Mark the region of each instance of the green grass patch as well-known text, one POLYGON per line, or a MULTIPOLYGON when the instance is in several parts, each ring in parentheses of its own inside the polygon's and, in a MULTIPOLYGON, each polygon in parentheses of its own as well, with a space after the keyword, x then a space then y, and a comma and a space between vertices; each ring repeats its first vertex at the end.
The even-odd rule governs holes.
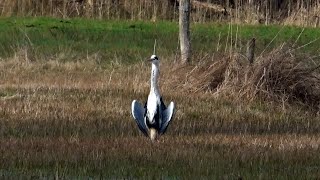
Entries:
MULTIPOLYGON (((74 61, 92 54, 98 54, 101 62, 110 62, 116 59, 125 62, 134 62, 149 56, 153 51, 154 40, 157 39, 157 53, 163 56, 170 56, 177 52, 178 48, 178 24, 174 22, 169 22, 163 21, 154 23, 141 21, 112 21, 81 19, 59 19, 42 17, 36 18, 25 18, 11 17, 11 18, 0 18, 0 58, 9 57, 19 50, 27 48, 36 59, 49 59, 49 58, 63 55, 62 61, 74 61)), ((234 25, 210 23, 208 24, 192 24, 191 30, 192 40, 192 48, 195 55, 199 53, 213 53, 217 51, 224 51, 232 47, 233 50, 244 52, 247 41, 252 37, 256 37, 258 52, 260 52, 266 48, 271 49, 284 42, 295 44, 295 48, 301 46, 317 39, 320 35, 320 30, 316 28, 305 28, 289 26, 270 26, 234 25)), ((305 47, 303 51, 317 54, 319 51, 320 41, 316 41, 310 45, 305 47)))
POLYGON ((0 94, 0 98, 3 97, 3 98, 6 97, 14 96, 16 93, 16 91, 15 90, 10 88, 5 88, 7 89, 1 89, 0 94))
MULTIPOLYGON (((68 54, 66 59, 70 61, 96 53, 100 55, 102 59, 107 61, 116 57, 120 59, 124 59, 128 62, 136 61, 148 55, 152 52, 154 40, 166 37, 166 40, 177 37, 177 31, 174 23, 165 22, 154 24, 143 22, 113 21, 88 20, 80 19, 66 20, 47 18, 11 18, 7 19, 1 19, 0 26, 1 37, 0 38, 0 55, 3 57, 13 56, 11 55, 20 48, 31 48, 35 55, 48 57, 63 54, 68 54)), ((165 54, 171 53, 176 49, 175 44, 163 45, 167 41, 158 41, 159 51, 165 54)))

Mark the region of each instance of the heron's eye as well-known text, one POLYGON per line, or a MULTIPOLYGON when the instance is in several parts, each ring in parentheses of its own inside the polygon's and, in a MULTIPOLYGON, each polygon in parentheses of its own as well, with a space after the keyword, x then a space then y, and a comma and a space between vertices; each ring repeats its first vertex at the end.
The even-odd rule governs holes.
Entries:
POLYGON ((158 60, 158 57, 156 56, 155 55, 154 60, 158 60))

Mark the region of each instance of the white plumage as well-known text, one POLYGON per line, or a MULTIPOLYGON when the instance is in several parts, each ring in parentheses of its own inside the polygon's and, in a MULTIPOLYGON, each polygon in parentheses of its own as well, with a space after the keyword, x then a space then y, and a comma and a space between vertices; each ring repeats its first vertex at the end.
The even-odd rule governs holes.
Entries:
POLYGON ((140 103, 135 99, 132 103, 132 114, 140 130, 153 141, 159 135, 164 134, 173 116, 174 110, 174 103, 171 101, 167 108, 162 100, 159 90, 158 86, 159 68, 159 60, 156 55, 152 55, 150 59, 152 64, 151 73, 151 78, 150 82, 151 82, 150 92, 148 96, 147 102, 143 108, 140 103))

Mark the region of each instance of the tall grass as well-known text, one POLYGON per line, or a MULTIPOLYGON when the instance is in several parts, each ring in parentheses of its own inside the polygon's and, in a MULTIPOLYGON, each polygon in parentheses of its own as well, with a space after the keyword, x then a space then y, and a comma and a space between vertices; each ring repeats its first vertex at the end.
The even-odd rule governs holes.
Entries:
MULTIPOLYGON (((45 0, 41 1, 27 0, 2 0, 0 3, 0 16, 47 16, 62 17, 66 18, 71 17, 82 17, 104 19, 120 19, 143 20, 177 20, 179 3, 174 0, 159 1, 143 0, 117 0, 113 1, 105 0, 45 0)), ((319 12, 320 13, 320 0, 294 1, 254 1, 250 0, 228 1, 210 1, 192 0, 192 20, 196 22, 206 22, 210 21, 227 22, 231 20, 238 23, 263 24, 286 24, 318 27, 320 24, 319 12)))

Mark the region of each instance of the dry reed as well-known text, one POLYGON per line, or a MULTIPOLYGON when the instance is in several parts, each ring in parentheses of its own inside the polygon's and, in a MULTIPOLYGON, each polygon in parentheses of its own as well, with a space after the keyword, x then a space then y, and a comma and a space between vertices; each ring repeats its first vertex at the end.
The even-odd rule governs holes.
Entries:
MULTIPOLYGON (((37 16, 72 17, 81 17, 105 19, 114 19, 151 20, 163 19, 170 20, 177 20, 179 3, 175 0, 161 1, 139 0, 117 0, 113 1, 105 0, 45 0, 41 1, 27 0, 22 1, 16 0, 2 0, 0 3, 0 16, 37 16)), ((249 0, 231 1, 208 1, 192 0, 192 20, 196 22, 219 21, 232 21, 237 23, 264 24, 276 23, 277 24, 286 24, 318 27, 320 24, 320 0, 312 0, 304 1, 300 0, 294 1, 253 1, 249 0)))
POLYGON ((266 54, 259 56, 253 64, 250 64, 246 57, 236 52, 232 56, 219 57, 213 57, 220 60, 216 61, 209 61, 201 62, 195 66, 177 69, 177 73, 187 74, 187 76, 180 76, 179 81, 186 82, 179 85, 179 88, 183 88, 191 92, 204 92, 208 91, 212 93, 216 96, 228 97, 234 99, 251 101, 261 99, 271 101, 291 103, 300 103, 314 108, 319 109, 320 97, 320 78, 319 65, 312 60, 307 54, 299 54, 292 49, 281 46, 266 54))

